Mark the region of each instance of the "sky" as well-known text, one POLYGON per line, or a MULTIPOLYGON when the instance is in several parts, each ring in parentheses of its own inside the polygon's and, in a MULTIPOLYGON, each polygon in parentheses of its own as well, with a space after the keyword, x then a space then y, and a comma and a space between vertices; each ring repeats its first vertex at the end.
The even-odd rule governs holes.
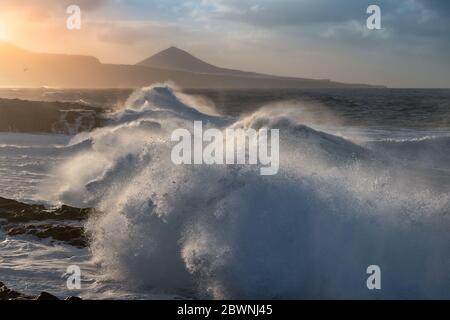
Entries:
POLYGON ((53 53, 84 54, 96 56, 104 63, 134 64, 169 46, 177 46, 210 63, 220 66, 279 75, 321 79, 325 78, 344 82, 378 84, 393 87, 450 87, 450 1, 446 0, 262 0, 201 0, 195 1, 163 0, 0 0, 0 38, 30 50, 53 53), (79 5, 82 13, 80 30, 70 30, 66 29, 67 7, 73 4, 79 5), (370 30, 366 27, 367 7, 374 4, 381 8, 381 30, 370 30))

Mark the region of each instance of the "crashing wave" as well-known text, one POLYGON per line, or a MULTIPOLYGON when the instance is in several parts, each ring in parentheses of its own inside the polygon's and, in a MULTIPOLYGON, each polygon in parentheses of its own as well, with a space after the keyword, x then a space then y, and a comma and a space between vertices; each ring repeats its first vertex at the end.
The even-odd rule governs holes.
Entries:
POLYGON ((94 259, 102 265, 107 276, 120 280, 129 286, 150 290, 185 293, 194 297, 225 298, 450 298, 450 243, 449 222, 450 196, 448 192, 411 176, 411 169, 370 147, 355 143, 332 134, 315 130, 302 120, 302 112, 295 116, 295 110, 261 110, 239 119, 204 114, 184 101, 177 90, 167 85, 157 85, 136 91, 123 109, 111 114, 106 127, 76 136, 72 141, 73 146, 86 140, 90 142, 55 170, 56 182, 51 183, 47 193, 57 195, 53 200, 76 206, 95 206, 105 214, 90 220, 87 227, 92 236, 91 248, 94 259), (280 170, 276 176, 260 176, 258 166, 238 165, 196 165, 175 166, 170 160, 172 130, 182 127, 192 131, 192 120, 199 120, 221 130, 228 128, 275 128, 280 130, 280 170), (366 286, 366 267, 375 264, 382 268, 382 291, 369 291, 366 286))

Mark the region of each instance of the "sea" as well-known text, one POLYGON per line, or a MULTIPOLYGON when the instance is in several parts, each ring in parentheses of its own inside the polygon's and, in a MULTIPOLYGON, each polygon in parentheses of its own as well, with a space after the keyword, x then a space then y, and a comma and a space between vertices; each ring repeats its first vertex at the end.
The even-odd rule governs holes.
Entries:
POLYGON ((46 133, 0 132, 0 197, 31 203, 95 208, 102 213, 83 224, 91 239, 89 248, 79 248, 30 236, 8 236, 0 227, 0 281, 17 291, 35 294, 45 290, 61 297, 77 295, 89 299, 417 299, 450 298, 450 89, 312 89, 258 90, 181 90, 170 84, 159 84, 136 90, 0 89, 0 98, 70 102, 105 108, 104 125, 89 132, 46 133), (258 165, 174 165, 171 161, 171 132, 178 128, 192 129, 192 121, 202 121, 209 127, 223 131, 229 128, 272 128, 280 131, 280 168, 275 176, 260 176, 258 165), (380 266, 382 290, 369 290, 367 286, 367 268, 372 265, 380 266), (73 265, 81 268, 82 289, 70 290, 66 284, 68 267, 73 265))

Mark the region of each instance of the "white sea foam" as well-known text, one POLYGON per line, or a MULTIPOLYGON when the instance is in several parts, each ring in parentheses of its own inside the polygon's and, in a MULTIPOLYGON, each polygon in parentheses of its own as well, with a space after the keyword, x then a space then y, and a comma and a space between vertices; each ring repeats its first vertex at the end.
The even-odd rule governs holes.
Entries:
POLYGON ((47 182, 42 195, 55 195, 54 200, 77 206, 96 206, 104 214, 89 221, 87 228, 93 238, 91 249, 95 261, 102 265, 106 276, 144 291, 150 288, 166 292, 211 298, 420 298, 450 297, 450 243, 449 222, 450 198, 448 190, 433 183, 434 171, 428 168, 418 177, 415 170, 369 147, 311 128, 302 118, 304 114, 278 108, 276 112, 262 109, 241 119, 235 119, 204 114, 178 97, 179 93, 168 85, 157 85, 137 91, 128 101, 125 108, 111 115, 109 126, 75 136, 70 145, 84 144, 73 155, 53 172, 56 178, 47 182), (240 165, 226 166, 222 165, 176 166, 170 160, 170 133, 179 126, 192 130, 192 120, 199 120, 214 128, 272 128, 280 130, 280 170, 276 176, 260 176, 258 166, 240 165), (366 268, 374 263, 382 268, 382 291, 369 291, 366 287, 366 268))

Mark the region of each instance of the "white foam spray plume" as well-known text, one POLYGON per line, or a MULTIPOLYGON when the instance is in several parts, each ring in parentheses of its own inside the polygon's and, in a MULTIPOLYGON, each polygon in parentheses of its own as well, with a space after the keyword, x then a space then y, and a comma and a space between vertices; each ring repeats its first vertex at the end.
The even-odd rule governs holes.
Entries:
POLYGON ((315 130, 301 122, 301 115, 294 117, 278 108, 276 113, 263 109, 239 119, 206 115, 177 98, 177 91, 168 85, 155 85, 138 91, 128 100, 125 108, 110 116, 109 126, 76 136, 72 141, 73 145, 84 144, 71 159, 55 170, 56 181, 48 182, 48 193, 56 195, 54 200, 77 206, 94 206, 104 213, 89 220, 87 228, 92 237, 91 249, 94 258, 102 265, 107 276, 123 281, 127 286, 166 292, 175 292, 192 297, 219 298, 450 298, 450 222, 448 216, 450 200, 449 192, 411 176, 412 171, 366 147, 333 135, 315 130), (261 176, 258 166, 240 165, 174 165, 170 160, 171 146, 170 133, 181 126, 191 130, 194 119, 221 130, 228 128, 274 128, 280 130, 280 167, 277 176, 261 176), (374 263, 382 268, 382 291, 369 291, 366 286, 366 267, 374 263))

